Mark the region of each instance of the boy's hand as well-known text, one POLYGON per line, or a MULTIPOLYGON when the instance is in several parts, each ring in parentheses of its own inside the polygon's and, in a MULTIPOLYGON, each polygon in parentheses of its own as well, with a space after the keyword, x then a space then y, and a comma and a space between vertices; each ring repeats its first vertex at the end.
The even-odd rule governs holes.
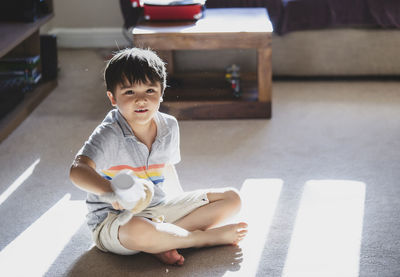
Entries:
POLYGON ((154 192, 153 184, 146 180, 142 179, 138 179, 136 186, 141 186, 141 190, 143 190, 144 197, 140 197, 138 201, 134 202, 129 202, 125 201, 122 197, 117 194, 117 192, 110 192, 104 193, 99 196, 100 200, 105 202, 110 203, 115 210, 128 210, 135 214, 140 212, 148 206, 153 198, 154 192))
POLYGON ((124 209, 121 204, 117 201, 112 203, 111 203, 114 209, 117 210, 124 210, 124 209))
POLYGON ((124 210, 124 209, 120 203, 118 201, 119 199, 117 195, 113 192, 107 192, 109 193, 105 193, 99 196, 101 200, 111 204, 112 205, 114 209, 119 210, 124 210))

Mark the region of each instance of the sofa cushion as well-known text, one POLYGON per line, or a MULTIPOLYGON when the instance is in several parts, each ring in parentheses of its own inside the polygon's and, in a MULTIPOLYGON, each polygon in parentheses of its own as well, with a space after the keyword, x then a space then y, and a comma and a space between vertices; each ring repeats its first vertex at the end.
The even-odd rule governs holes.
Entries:
POLYGON ((380 26, 385 28, 389 28, 393 27, 400 28, 400 1, 390 0, 367 0, 369 10, 370 10, 373 17, 376 23, 380 26))
POLYGON ((360 25, 373 25, 375 23, 367 5, 366 0, 293 0, 282 0, 283 4, 283 10, 278 29, 278 33, 283 34, 293 31, 300 30, 321 29, 331 27, 336 27, 360 25))

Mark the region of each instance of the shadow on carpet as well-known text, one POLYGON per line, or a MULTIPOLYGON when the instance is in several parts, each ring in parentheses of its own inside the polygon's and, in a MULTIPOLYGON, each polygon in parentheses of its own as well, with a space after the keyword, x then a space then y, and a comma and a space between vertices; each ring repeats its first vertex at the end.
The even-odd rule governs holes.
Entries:
POLYGON ((123 256, 110 253, 105 253, 94 247, 85 253, 79 258, 75 262, 69 269, 66 276, 70 277, 85 276, 175 276, 221 276, 225 275, 227 271, 239 271, 242 260, 242 251, 240 247, 232 246, 221 246, 215 247, 196 249, 186 249, 178 251, 185 257, 185 264, 182 266, 173 266, 163 264, 150 254, 142 253, 130 256, 123 256))

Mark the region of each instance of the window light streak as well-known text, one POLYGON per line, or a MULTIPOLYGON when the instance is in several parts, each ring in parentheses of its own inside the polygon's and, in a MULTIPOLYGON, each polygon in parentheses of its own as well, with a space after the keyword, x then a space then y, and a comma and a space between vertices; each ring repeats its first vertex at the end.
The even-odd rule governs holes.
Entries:
POLYGON ((226 272, 224 276, 255 276, 257 272, 259 264, 275 211, 280 195, 283 183, 282 179, 247 179, 244 183, 240 191, 243 203, 241 212, 239 214, 235 219, 236 222, 243 221, 249 224, 247 236, 239 243, 239 247, 242 249, 243 255, 243 260, 240 265, 240 270, 233 272, 226 272))
POLYGON ((361 182, 338 180, 314 180, 306 183, 292 236, 287 258, 282 276, 296 277, 301 276, 310 277, 317 276, 348 277, 359 276, 359 261, 364 211, 365 193, 365 184, 361 182))
POLYGON ((87 210, 84 201, 70 201, 70 194, 67 194, 23 232, 0 252, 0 276, 43 276, 48 270, 74 234, 84 222, 87 210))
POLYGON ((22 173, 8 188, 8 189, 3 192, 0 196, 0 205, 16 190, 17 190, 19 186, 25 182, 32 174, 36 166, 40 161, 40 158, 39 158, 22 173))

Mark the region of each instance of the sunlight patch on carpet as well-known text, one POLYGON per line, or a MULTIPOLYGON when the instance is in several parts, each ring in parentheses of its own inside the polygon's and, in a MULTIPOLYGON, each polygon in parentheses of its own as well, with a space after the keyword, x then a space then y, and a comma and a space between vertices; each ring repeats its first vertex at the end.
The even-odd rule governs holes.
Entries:
POLYGON ((28 167, 12 184, 0 195, 0 205, 6 201, 8 197, 24 183, 32 174, 36 166, 40 161, 40 158, 39 158, 28 167))
POLYGON ((241 194, 243 203, 241 212, 239 214, 235 219, 236 222, 241 221, 247 222, 249 226, 247 235, 239 245, 242 250, 243 256, 243 260, 240 265, 240 270, 233 272, 228 271, 223 276, 255 276, 258 270, 259 264, 269 231, 272 220, 274 216, 276 207, 278 203, 283 183, 282 179, 247 179, 242 186, 240 193, 241 194))
POLYGON ((84 222, 87 211, 84 201, 70 201, 71 194, 67 194, 23 232, 0 252, 0 276, 43 276, 47 271, 70 240, 71 238, 84 222))
POLYGON ((284 269, 283 276, 297 277, 302 276, 312 277, 317 276, 331 277, 344 276, 359 276, 359 270, 360 248, 361 244, 366 184, 361 182, 341 180, 313 180, 306 183, 299 208, 284 269))

